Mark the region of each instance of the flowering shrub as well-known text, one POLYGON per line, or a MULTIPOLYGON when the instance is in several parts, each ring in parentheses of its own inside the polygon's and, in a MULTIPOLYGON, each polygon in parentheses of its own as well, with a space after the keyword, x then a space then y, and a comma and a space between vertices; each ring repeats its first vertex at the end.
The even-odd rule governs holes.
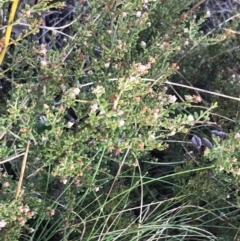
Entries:
MULTIPOLYGON (((198 94, 179 95, 169 80, 174 80, 181 69, 181 60, 187 52, 200 46, 224 41, 226 34, 207 38, 197 31, 202 20, 197 24, 192 16, 182 20, 182 12, 190 2, 182 1, 176 9, 174 1, 162 2, 134 0, 125 4, 114 0, 108 3, 97 1, 78 1, 72 4, 67 1, 65 5, 46 1, 30 5, 21 6, 22 15, 18 15, 29 26, 15 39, 13 47, 9 46, 1 70, 1 75, 6 94, 4 99, 0 121, 1 144, 0 149, 1 164, 11 161, 11 167, 15 174, 15 180, 9 177, 6 172, 0 176, 4 197, 1 201, 0 225, 1 231, 0 237, 4 240, 19 240, 23 234, 34 240, 50 240, 55 234, 60 241, 72 236, 76 239, 101 236, 104 229, 112 220, 120 222, 106 230, 113 232, 117 230, 117 237, 121 236, 121 229, 132 224, 131 228, 135 228, 133 213, 126 212, 122 215, 110 213, 108 203, 119 212, 131 203, 122 203, 122 196, 129 198, 132 190, 136 190, 142 181, 142 175, 136 175, 136 170, 140 171, 141 161, 148 152, 153 149, 164 150, 169 149, 168 138, 183 139, 196 124, 210 122, 210 113, 217 105, 210 105, 203 111, 193 111, 192 106, 202 102, 202 97, 198 94), (120 189, 114 185, 125 170, 127 174, 120 189), (104 222, 102 226, 99 221, 100 215, 104 222), (92 229, 84 227, 90 222, 92 229), (14 193, 20 188, 20 196, 14 193), (24 170, 23 182, 21 178, 23 174, 20 170, 24 170), (130 174, 133 180, 128 180, 130 174), (23 155, 26 162, 22 162, 23 155)), ((140 239, 143 232, 138 234, 140 239)))

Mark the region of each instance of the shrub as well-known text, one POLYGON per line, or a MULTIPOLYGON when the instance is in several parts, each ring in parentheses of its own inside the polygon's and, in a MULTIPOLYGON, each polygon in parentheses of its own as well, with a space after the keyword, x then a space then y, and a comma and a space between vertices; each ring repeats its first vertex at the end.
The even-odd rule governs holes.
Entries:
MULTIPOLYGON (((202 34, 198 31, 206 19, 202 15, 197 23, 191 13, 188 17, 183 13, 188 7, 189 1, 181 1, 177 7, 174 1, 162 2, 133 0, 125 3, 114 1, 107 3, 99 1, 86 1, 66 2, 64 7, 62 2, 43 1, 32 5, 20 5, 17 15, 29 27, 24 34, 18 23, 12 31, 16 38, 9 44, 7 53, 4 57, 1 76, 6 95, 1 106, 1 164, 11 161, 11 168, 15 176, 15 180, 10 178, 6 172, 0 176, 4 197, 1 201, 2 212, 0 216, 3 240, 49 240, 53 237, 59 240, 133 239, 156 237, 161 234, 166 238, 170 238, 168 230, 174 238, 193 235, 211 240, 215 238, 212 234, 199 228, 195 223, 188 226, 184 218, 190 214, 179 214, 178 209, 189 210, 187 205, 182 204, 183 199, 177 195, 167 201, 164 207, 155 198, 155 183, 180 175, 181 173, 155 178, 149 177, 141 168, 149 151, 153 149, 167 150, 172 137, 181 142, 197 123, 206 124, 210 119, 210 114, 216 106, 209 103, 204 112, 192 107, 192 103, 201 103, 202 99, 199 94, 182 96, 172 88, 182 69, 190 75, 192 68, 187 66, 202 48, 207 50, 208 45, 221 45, 226 39, 226 33, 220 33, 211 37, 202 34), (152 204, 145 203, 150 183, 152 189, 152 204), (22 183, 21 174, 20 170, 25 170, 22 183), (134 215, 134 209, 140 210, 140 214, 134 215), (189 55, 189 59, 179 61, 189 55), (172 205, 182 205, 176 209, 172 205), (160 223, 171 223, 165 226, 160 223)), ((214 149, 209 159, 215 159, 214 149)))

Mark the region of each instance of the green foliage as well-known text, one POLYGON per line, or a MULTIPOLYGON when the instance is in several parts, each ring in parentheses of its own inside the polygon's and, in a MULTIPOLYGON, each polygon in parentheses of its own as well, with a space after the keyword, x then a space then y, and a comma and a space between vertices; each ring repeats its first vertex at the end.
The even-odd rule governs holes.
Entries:
MULTIPOLYGON (((168 240, 175 240, 180 237, 202 237, 206 240, 215 240, 214 230, 203 231, 209 222, 214 228, 214 216, 219 211, 231 214, 231 208, 238 204, 238 184, 239 168, 237 157, 239 149, 238 137, 231 134, 224 140, 214 139, 213 148, 190 158, 188 154, 194 147, 186 140, 194 134, 208 135, 208 126, 215 121, 217 102, 220 107, 220 115, 224 115, 226 102, 218 97, 205 98, 197 92, 175 88, 173 83, 194 85, 200 82, 217 92, 223 89, 226 95, 234 89, 234 84, 224 87, 219 84, 226 76, 219 69, 230 65, 216 53, 221 47, 224 55, 232 42, 226 31, 212 36, 202 34, 199 30, 207 16, 201 16, 197 22, 191 13, 185 20, 182 16, 188 7, 189 1, 181 1, 176 7, 176 1, 142 1, 136 0, 129 2, 110 1, 109 3, 94 0, 89 3, 75 2, 73 18, 70 22, 64 22, 65 26, 43 26, 37 13, 55 10, 63 4, 59 2, 43 1, 34 5, 20 6, 22 14, 21 18, 31 25, 24 35, 22 32, 9 48, 1 69, 1 77, 7 92, 3 97, 0 116, 0 150, 1 164, 10 163, 15 177, 7 176, 8 169, 0 177, 2 195, 0 199, 1 211, 0 216, 1 240, 50 240, 54 238, 61 240, 124 240, 155 239, 161 235, 168 240), (22 156, 28 154, 20 197, 15 197, 22 166, 22 156), (165 164, 150 158, 148 153, 154 149, 168 153, 165 164), (222 202, 234 188, 236 194, 227 207, 222 202), (161 172, 153 175, 148 172, 158 165, 161 172), (171 172, 167 173, 163 171, 161 165, 171 166, 171 172), (159 185, 167 187, 167 192, 159 194, 159 185), (200 224, 197 220, 204 213, 204 219, 200 224), (29 140, 31 140, 29 151, 25 151, 29 140), (215 81, 208 83, 211 76, 215 81), (203 199, 207 204, 201 207, 203 199), (141 213, 136 216, 134 209, 141 213), (193 220, 188 225, 189 216, 193 220)), ((237 111, 238 103, 226 115, 237 111)), ((225 224, 218 217, 216 223, 225 224)), ((224 126, 230 126, 224 117, 224 126)), ((233 221, 234 231, 238 223, 233 221)), ((42 21, 46 21, 47 17, 42 15, 42 21)), ((228 224, 228 232, 232 226, 228 224)))

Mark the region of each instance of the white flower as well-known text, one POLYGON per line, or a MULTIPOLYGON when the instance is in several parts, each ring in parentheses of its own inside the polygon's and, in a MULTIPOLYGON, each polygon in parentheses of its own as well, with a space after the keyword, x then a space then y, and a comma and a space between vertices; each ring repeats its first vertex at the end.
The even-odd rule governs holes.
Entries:
POLYGON ((175 95, 169 95, 168 98, 169 98, 169 102, 172 103, 176 102, 177 98, 175 95))
POLYGON ((136 71, 141 73, 146 72, 149 68, 149 66, 147 65, 137 64, 134 66, 136 71))
POLYGON ((93 73, 92 69, 91 71, 90 69, 88 72, 88 75, 92 75, 93 73))
POLYGON ((74 87, 73 92, 75 95, 75 96, 79 94, 80 93, 80 89, 79 88, 75 88, 74 87))
POLYGON ((240 133, 236 133, 234 137, 236 139, 240 138, 240 133))
POLYGON ((116 43, 121 46, 122 46, 122 40, 116 40, 116 43))
POLYGON ((122 15, 123 18, 127 17, 127 13, 125 12, 123 12, 122 15))
POLYGON ((119 120, 118 124, 120 128, 121 127, 124 125, 125 121, 123 120, 119 120))
POLYGON ((46 55, 47 52, 46 45, 42 44, 41 47, 40 53, 42 53, 42 54, 46 55))
POLYGON ((189 115, 187 118, 187 119, 189 122, 193 122, 194 120, 194 119, 193 115, 189 115))
POLYGON ((103 87, 98 85, 97 87, 93 89, 92 93, 98 95, 104 93, 105 91, 103 87))
POLYGON ((71 128, 74 124, 74 123, 69 121, 67 124, 68 128, 71 128))
POLYGON ((47 62, 45 58, 43 58, 40 63, 41 63, 41 66, 47 66, 48 63, 47 62))
POLYGON ((6 226, 7 223, 3 220, 1 220, 0 223, 0 229, 6 226))
POLYGON ((26 205, 23 209, 24 212, 26 213, 30 211, 29 207, 27 206, 26 205))
POLYGON ((141 13, 142 15, 141 11, 137 11, 136 13, 136 17, 139 17, 137 18, 141 17, 141 13))
POLYGON ((206 12, 206 16, 209 17, 211 16, 211 12, 209 10, 206 12))
POLYGON ((45 109, 49 109, 49 106, 46 104, 44 104, 43 107, 45 109))
MULTIPOLYGON (((63 84, 61 84, 60 87, 63 92, 65 92, 67 88, 67 86, 63 84)), ((58 76, 61 77, 63 76, 58 76)))
POLYGON ((234 137, 235 139, 240 138, 240 133, 236 133, 234 137))
POLYGON ((105 63, 105 67, 108 68, 110 65, 110 63, 105 63))
POLYGON ((125 113, 121 110, 118 110, 117 113, 119 116, 123 115, 125 113))
POLYGON ((142 42, 140 43, 143 48, 146 47, 146 43, 144 41, 140 41, 142 42))
POLYGON ((136 80, 136 77, 135 76, 131 76, 130 79, 131 83, 132 82, 136 80))
POLYGON ((90 105, 92 106, 90 107, 93 112, 96 112, 94 111, 98 110, 98 104, 92 104, 94 105, 90 105))
POLYGON ((150 134, 148 138, 150 140, 155 140, 155 135, 154 134, 150 134))
POLYGON ((95 190, 97 193, 99 191, 99 187, 96 187, 95 190))
POLYGON ((64 183, 62 184, 66 184, 68 180, 66 179, 65 178, 62 182, 64 183))

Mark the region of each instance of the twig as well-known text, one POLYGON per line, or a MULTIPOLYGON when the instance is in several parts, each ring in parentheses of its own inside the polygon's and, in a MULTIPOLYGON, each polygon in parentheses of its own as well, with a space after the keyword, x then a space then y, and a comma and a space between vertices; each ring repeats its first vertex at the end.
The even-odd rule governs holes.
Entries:
POLYGON ((208 93, 213 95, 218 96, 229 99, 240 101, 240 98, 235 97, 222 94, 215 92, 208 91, 203 89, 198 88, 185 85, 172 82, 168 81, 167 81, 164 83, 171 85, 173 85, 185 88, 196 90, 202 92, 208 93))
POLYGON ((12 4, 9 18, 8 23, 7 29, 5 34, 4 45, 4 46, 0 54, 0 65, 2 64, 4 57, 6 53, 7 47, 8 47, 13 25, 12 24, 14 20, 15 15, 19 1, 20 0, 12 0, 12 4))
POLYGON ((28 152, 29 152, 30 140, 29 142, 28 140, 27 145, 24 157, 23 159, 21 171, 19 180, 17 190, 15 199, 19 199, 17 198, 19 197, 22 185, 23 179, 24 174, 27 160, 28 152))
POLYGON ((190 14, 203 3, 207 0, 202 0, 197 3, 190 9, 185 13, 183 14, 182 19, 186 19, 189 14, 190 14))
POLYGON ((26 153, 20 153, 22 154, 15 155, 11 157, 0 162, 0 164, 1 164, 12 161, 13 160, 24 155, 26 153))

